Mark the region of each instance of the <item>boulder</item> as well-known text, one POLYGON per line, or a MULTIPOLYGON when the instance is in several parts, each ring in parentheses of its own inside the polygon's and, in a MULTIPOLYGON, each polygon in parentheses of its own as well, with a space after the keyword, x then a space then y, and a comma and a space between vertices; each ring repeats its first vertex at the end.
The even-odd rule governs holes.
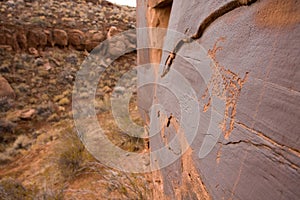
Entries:
POLYGON ((36 48, 40 47, 44 48, 47 44, 47 36, 42 29, 31 29, 33 30, 29 30, 27 34, 27 46, 30 47, 36 48))
POLYGON ((0 100, 6 98, 15 98, 15 93, 14 91, 8 82, 4 77, 0 75, 0 100))
POLYGON ((101 32, 93 30, 91 30, 87 32, 86 32, 85 36, 86 34, 85 48, 87 51, 91 51, 92 50, 97 46, 104 40, 105 40, 105 35, 101 32))
POLYGON ((68 33, 69 41, 68 39, 69 44, 73 46, 75 49, 80 50, 84 50, 84 48, 85 38, 86 38, 84 33, 82 31, 75 29, 71 30, 69 30, 68 33))
POLYGON ((11 107, 12 104, 15 97, 16 96, 14 91, 6 79, 0 75, 0 112, 4 112, 8 111, 11 107))
POLYGON ((68 36, 66 32, 66 31, 58 29, 54 29, 53 32, 53 36, 54 44, 59 46, 64 47, 68 45, 68 36))

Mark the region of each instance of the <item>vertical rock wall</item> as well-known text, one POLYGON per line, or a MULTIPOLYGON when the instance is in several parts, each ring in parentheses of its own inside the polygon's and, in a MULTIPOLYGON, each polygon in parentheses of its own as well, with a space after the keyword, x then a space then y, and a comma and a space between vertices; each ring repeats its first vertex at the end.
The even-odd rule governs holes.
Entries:
MULTIPOLYGON (((156 28, 167 29, 169 20, 171 10, 172 2, 171 0, 142 0, 137 2, 137 24, 138 28, 156 28)), ((141 79, 144 79, 143 76, 157 76, 154 74, 158 74, 159 64, 161 60, 162 53, 162 49, 142 49, 138 51, 138 61, 139 65, 148 64, 148 63, 157 64, 154 66, 155 70, 151 75, 147 72, 142 69, 139 69, 139 74, 141 79)), ((145 120, 147 120, 148 111, 152 104, 153 94, 151 91, 153 91, 153 84, 148 86, 144 87, 139 90, 140 95, 138 99, 140 107, 142 111, 142 115, 144 116, 145 120)), ((165 32, 161 32, 159 37, 157 37, 157 34, 153 35, 155 33, 145 31, 141 31, 141 34, 137 33, 139 38, 137 42, 140 47, 146 38, 149 43, 159 43, 161 47, 165 36, 165 32), (146 36, 143 34, 147 34, 146 36)))
MULTIPOLYGON (((157 27, 161 25, 185 34, 189 36, 195 33, 200 25, 206 20, 211 20, 200 38, 195 41, 203 47, 201 51, 194 50, 192 44, 185 44, 180 50, 180 56, 176 56, 169 73, 163 78, 159 77, 163 66, 157 66, 153 73, 139 70, 139 80, 152 75, 157 82, 156 86, 140 88, 138 92, 140 109, 149 125, 151 120, 159 121, 155 124, 161 127, 160 133, 150 139, 150 150, 154 150, 166 144, 177 135, 181 135, 181 141, 185 140, 190 133, 185 131, 190 126, 189 122, 182 124, 180 120, 183 113, 179 110, 184 100, 176 98, 168 89, 160 87, 158 84, 164 81, 166 86, 180 86, 174 72, 176 70, 190 83, 191 87, 196 93, 198 105, 200 110, 196 137, 181 157, 170 165, 154 173, 154 181, 157 193, 155 196, 164 199, 271 199, 300 199, 300 177, 299 173, 300 157, 300 134, 300 76, 299 72, 300 58, 300 2, 296 0, 259 0, 248 6, 241 6, 227 12, 216 18, 212 17, 215 11, 224 9, 231 0, 219 1, 190 0, 190 1, 173 0, 169 24, 160 22, 164 19, 168 19, 167 13, 170 8, 170 1, 159 0, 155 1, 147 0, 138 0, 138 27, 152 26, 157 27), (165 109, 165 114, 158 115, 156 119, 149 117, 149 109, 153 103, 162 105, 165 109), (216 141, 208 155, 202 157, 199 153, 203 150, 203 145, 207 140, 216 141), (209 81, 202 78, 209 74, 209 81)), ((154 61, 164 63, 169 53, 156 50, 143 50, 138 52, 139 64, 143 64, 154 61)), ((164 40, 166 46, 177 43, 167 34, 164 40)), ((157 39, 150 35, 150 41, 157 39)))

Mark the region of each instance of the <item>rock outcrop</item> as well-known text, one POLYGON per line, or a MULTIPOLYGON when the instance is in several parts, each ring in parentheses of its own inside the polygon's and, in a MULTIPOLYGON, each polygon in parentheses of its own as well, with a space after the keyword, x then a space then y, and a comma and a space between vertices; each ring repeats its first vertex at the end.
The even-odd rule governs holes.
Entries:
POLYGON ((4 77, 0 75, 0 112, 2 112, 8 110, 11 106, 12 102, 14 101, 15 97, 16 96, 14 91, 8 82, 4 77))
MULTIPOLYGON (((169 31, 160 44, 164 51, 142 49, 138 51, 138 65, 155 62, 162 64, 146 70, 139 70, 137 77, 141 80, 149 79, 155 81, 154 85, 140 88, 138 92, 140 110, 150 127, 150 147, 152 152, 167 146, 166 157, 158 159, 153 165, 163 166, 161 170, 154 173, 155 198, 164 199, 276 199, 298 199, 300 195, 299 186, 300 149, 299 136, 300 128, 298 124, 300 111, 299 84, 300 79, 298 69, 300 62, 299 54, 300 8, 298 1, 263 0, 259 1, 211 1, 197 0, 187 1, 173 0, 168 28, 182 34, 176 35, 169 31), (165 76, 161 78, 165 62, 169 54, 180 40, 184 43, 176 52, 165 76), (164 167, 164 159, 180 155, 178 159, 164 167), (160 105, 164 108, 153 114, 153 105, 160 105), (178 92, 185 87, 185 83, 191 85, 183 90, 184 95, 178 92), (200 29, 201 34, 196 37, 192 37, 200 29), (188 141, 195 132, 196 134, 192 141, 188 141), (188 93, 189 89, 196 93, 188 93), (158 133, 151 132, 158 129, 158 133), (176 143, 177 138, 180 144, 176 143)), ((170 0, 140 0, 138 4, 138 27, 159 27, 162 12, 169 13, 170 0)), ((163 37, 150 31, 149 42, 163 37)), ((139 34, 138 43, 144 43, 145 35, 139 34)))
POLYGON ((47 47, 51 47, 56 46, 62 48, 69 47, 78 50, 86 50, 90 51, 106 39, 105 35, 110 27, 114 26, 118 27, 121 31, 127 30, 135 27, 134 23, 135 19, 135 9, 124 6, 118 6, 104 0, 97 0, 87 1, 83 0, 71 1, 50 1, 43 0, 39 1, 0 1, 0 8, 1 12, 0 19, 0 48, 10 48, 14 51, 27 51, 31 48, 44 50, 47 47))
POLYGON ((25 51, 32 47, 37 49, 41 48, 57 46, 62 48, 67 47, 72 47, 78 50, 86 50, 90 51, 106 39, 106 38, 102 31, 91 30, 84 32, 80 30, 76 29, 55 29, 49 28, 43 29, 39 27, 32 27, 28 28, 20 26, 20 27, 16 26, 8 28, 5 25, 0 28, 0 35, 1 39, 0 44, 3 47, 9 46, 16 51, 25 50, 25 51))

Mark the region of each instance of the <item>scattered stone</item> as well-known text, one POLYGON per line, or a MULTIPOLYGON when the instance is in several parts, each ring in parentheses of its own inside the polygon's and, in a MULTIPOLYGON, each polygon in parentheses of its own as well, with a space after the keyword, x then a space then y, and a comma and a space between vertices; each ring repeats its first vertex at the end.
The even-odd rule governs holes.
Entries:
POLYGON ((59 112, 65 112, 66 109, 62 106, 59 106, 58 108, 59 112))
POLYGON ((35 63, 36 66, 42 66, 44 64, 44 60, 41 58, 37 58, 34 63, 35 63))
POLYGON ((20 95, 20 93, 25 93, 29 91, 30 90, 30 86, 26 85, 28 84, 22 83, 18 85, 16 89, 18 95, 20 95))
POLYGON ((30 54, 36 56, 34 57, 38 57, 39 56, 39 52, 35 49, 37 48, 32 47, 31 46, 28 50, 30 54))
POLYGON ((19 4, 24 4, 24 0, 17 0, 16 3, 19 4))
POLYGON ((18 110, 11 112, 7 113, 6 119, 13 122, 17 122, 21 120, 30 120, 35 116, 36 112, 36 110, 34 109, 24 109, 22 110, 18 110))
POLYGON ((40 130, 36 130, 38 131, 35 131, 32 135, 34 139, 35 139, 44 132, 40 130))
POLYGON ((30 110, 25 110, 21 111, 20 116, 21 119, 25 120, 32 119, 36 113, 36 110, 34 109, 28 109, 30 110))
POLYGON ((57 84, 57 80, 55 79, 53 79, 49 81, 49 84, 56 85, 57 84))
POLYGON ((13 122, 17 122, 20 121, 20 110, 16 110, 18 111, 8 112, 6 115, 6 120, 13 122))
POLYGON ((57 60, 56 59, 51 57, 50 59, 49 57, 49 61, 53 62, 55 65, 59 67, 60 65, 61 67, 61 63, 57 60))
POLYGON ((73 54, 68 55, 65 59, 65 61, 72 64, 72 65, 76 65, 78 61, 77 55, 73 53, 73 54))
POLYGON ((53 114, 54 110, 50 104, 41 104, 43 105, 39 105, 36 110, 37 110, 37 115, 39 115, 43 117, 48 117, 52 112, 53 114))
POLYGON ((0 68, 0 72, 3 73, 9 73, 10 71, 10 67, 8 63, 5 63, 1 65, 0 68))
POLYGON ((62 94, 62 95, 67 96, 68 96, 72 93, 71 92, 70 90, 65 90, 62 94))
POLYGON ((44 65, 45 70, 47 70, 47 71, 51 69, 52 68, 49 62, 46 62, 44 65))
POLYGON ((49 122, 58 122, 60 118, 57 114, 53 114, 46 120, 49 122))
POLYGON ((110 39, 115 35, 119 33, 119 29, 118 31, 117 27, 113 26, 111 26, 108 31, 107 35, 107 39, 110 39))
POLYGON ((6 3, 9 7, 13 7, 15 4, 16 3, 12 0, 8 0, 6 3))
POLYGON ((5 51, 9 51, 9 52, 13 50, 11 46, 9 45, 0 45, 0 49, 4 50, 5 51))
POLYGON ((120 86, 118 86, 114 88, 115 93, 118 94, 124 94, 125 92, 125 88, 120 86))
POLYGON ((102 90, 104 93, 108 93, 112 91, 112 90, 109 86, 105 86, 102 90))
POLYGON ((61 106, 70 104, 70 100, 67 98, 61 98, 63 99, 59 100, 58 104, 61 106))
POLYGON ((19 56, 22 56, 20 58, 24 66, 25 65, 27 64, 25 63, 28 63, 32 61, 34 57, 26 53, 23 53, 19 56))
POLYGON ((64 98, 64 95, 58 95, 54 96, 53 100, 54 102, 58 102, 60 100, 64 98))
MULTIPOLYGON (((133 9, 124 10, 120 8, 114 10, 112 4, 107 9, 100 0, 99 6, 89 5, 84 0, 59 2, 57 1, 13 0, 15 6, 8 6, 5 1, 0 1, 1 19, 5 23, 0 24, 0 72, 8 85, 8 90, 11 95, 0 98, 0 133, 6 132, 10 135, 8 143, 12 145, 15 138, 21 134, 30 134, 30 138, 37 136, 35 128, 48 122, 56 122, 65 118, 72 118, 71 105, 71 100, 72 90, 76 76, 76 72, 80 69, 80 65, 90 51, 106 38, 107 29, 113 21, 117 23, 115 26, 121 31, 129 28, 124 19, 134 21, 134 13, 131 18, 124 17, 133 9), (74 48, 81 51, 82 52, 75 51, 74 48), (18 101, 14 100, 17 96, 18 101)), ((99 87, 99 99, 103 99, 104 94, 111 92, 116 80, 116 73, 105 76, 104 81, 101 80, 101 87, 99 87), (105 92, 101 89, 104 88, 105 92)), ((109 108, 109 102, 102 102, 96 106, 106 110, 109 108)), ((17 155, 21 149, 17 151, 12 148, 8 151, 7 155, 17 155)), ((118 72, 122 72, 123 65, 119 63, 119 64, 112 67, 118 72)), ((80 96, 87 97, 90 91, 87 87, 83 92, 79 92, 80 96)), ((19 142, 14 144, 19 148, 23 148, 27 145, 19 142)), ((92 66, 96 68, 99 64, 93 61, 92 66)), ((0 86, 0 95, 4 91, 4 87, 0 86)), ((110 34, 114 35, 114 30, 110 30, 110 34)))

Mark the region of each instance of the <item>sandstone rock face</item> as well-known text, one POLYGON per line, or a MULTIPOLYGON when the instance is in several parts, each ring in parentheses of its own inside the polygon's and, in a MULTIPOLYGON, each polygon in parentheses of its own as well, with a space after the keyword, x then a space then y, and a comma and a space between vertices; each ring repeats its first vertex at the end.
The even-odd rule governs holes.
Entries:
POLYGON ((69 47, 84 51, 87 47, 91 50, 98 45, 102 35, 106 36, 109 26, 116 26, 121 32, 135 27, 135 8, 124 6, 119 6, 103 0, 93 0, 87 1, 83 0, 75 1, 46 1, 48 0, 34 1, 13 0, 9 1, 0 1, 1 18, 0 33, 0 45, 9 45, 15 51, 28 51, 28 48, 36 48, 39 52, 43 51, 46 47, 51 47, 58 46, 61 48, 69 47), (94 32, 96 35, 85 36, 89 32, 94 32))
POLYGON ((42 47, 42 48, 45 47, 47 44, 47 36, 42 29, 32 29, 34 30, 29 30, 27 34, 27 41, 28 47, 35 47, 33 48, 42 47))
POLYGON ((100 43, 106 39, 105 35, 102 32, 91 30, 87 32, 86 31, 85 38, 87 38, 85 42, 85 48, 89 51, 90 51, 100 44, 100 43))
POLYGON ((25 30, 23 29, 21 29, 17 31, 17 35, 16 37, 18 45, 20 49, 27 49, 27 38, 25 32, 25 30))
MULTIPOLYGON (((203 32, 202 36, 192 43, 183 45, 174 59, 170 70, 165 77, 159 78, 167 56, 178 40, 167 35, 164 39, 164 48, 169 51, 163 51, 161 57, 158 52, 143 50, 138 51, 138 65, 151 62, 158 57, 163 59, 158 69, 137 71, 140 81, 146 78, 155 80, 157 84, 152 87, 141 87, 138 92, 141 111, 150 125, 160 127, 160 132, 151 138, 150 145, 152 151, 161 148, 179 134, 184 134, 180 139, 182 144, 192 132, 185 131, 197 124, 196 135, 192 142, 179 159, 156 173, 154 184, 158 193, 154 196, 163 199, 296 199, 300 196, 299 186, 300 146, 299 133, 300 103, 299 93, 300 78, 297 67, 300 63, 299 52, 300 39, 299 34, 300 29, 299 4, 291 0, 286 1, 272 0, 255 1, 251 5, 237 7, 216 18, 212 17, 217 10, 220 14, 230 1, 209 1, 195 0, 187 1, 173 0, 172 8, 168 28, 184 34, 188 37, 196 33, 200 25, 204 22, 208 24, 203 32), (171 88, 181 89, 183 82, 178 81, 175 70, 190 84, 190 89, 195 90, 197 107, 188 107, 189 98, 178 97, 170 92, 171 88), (165 114, 150 116, 150 108, 154 103, 164 106, 165 114), (199 120, 192 119, 182 122, 182 117, 192 115, 198 106, 200 114, 199 120), (208 140, 213 141, 213 145, 202 147, 208 140), (202 154, 204 149, 211 149, 208 154, 202 154), (149 95, 156 98, 149 101, 149 95), (195 48, 199 44, 202 48, 195 48)), ((138 27, 149 26, 149 19, 159 18, 154 11, 147 16, 142 12, 155 8, 155 5, 163 5, 161 1, 144 0, 138 3, 138 27)), ((175 156, 175 151, 170 147, 169 155, 175 156)), ((153 36, 149 35, 150 40, 157 40, 153 36)), ((140 34, 137 43, 142 43, 140 34)), ((184 149, 181 143, 178 148, 184 149)))
POLYGON ((72 30, 68 31, 69 39, 69 44, 73 45, 75 48, 79 48, 83 46, 84 45, 85 37, 84 33, 82 31, 74 29, 75 30, 72 30))
POLYGON ((64 30, 54 29, 53 31, 53 35, 54 43, 58 45, 59 46, 60 46, 64 47, 68 45, 68 36, 66 32, 64 30))
MULTIPOLYGON (((139 28, 149 27, 153 27, 160 28, 164 29, 168 27, 169 20, 171 9, 172 1, 150 1, 144 0, 142 1, 138 1, 137 8, 137 23, 139 28), (161 7, 156 6, 164 2, 161 7)), ((161 60, 162 50, 160 49, 140 49, 138 52, 138 63, 141 64, 150 63, 154 63, 159 64, 161 60)), ((154 95, 152 91, 154 90, 153 85, 148 85, 146 90, 142 89, 138 91, 140 98, 138 98, 140 109, 146 111, 141 113, 145 120, 148 118, 144 113, 147 113, 149 108, 151 107, 153 96, 154 95)), ((152 44, 158 44, 162 47, 164 38, 166 33, 162 31, 159 36, 153 36, 151 32, 143 32, 137 40, 138 46, 143 46, 144 41, 148 41, 152 44)), ((150 75, 145 73, 139 73, 139 78, 143 80, 150 75)), ((159 66, 158 65, 154 67, 157 72, 159 66)), ((155 76, 153 74, 149 76, 155 76)), ((152 73, 157 73, 156 71, 152 73)))
MULTIPOLYGON (((3 46, 10 46, 14 51, 27 50, 27 51, 31 48, 42 49, 48 46, 52 47, 57 46, 63 48, 69 46, 81 51, 87 49, 85 50, 91 51, 103 41, 108 38, 107 37, 102 30, 89 30, 84 32, 80 30, 76 29, 57 29, 47 28, 43 29, 38 27, 25 27, 15 25, 17 26, 0 27, 0 38, 1 36, 0 45, 3 46)), ((112 36, 121 31, 113 32, 112 36)))

